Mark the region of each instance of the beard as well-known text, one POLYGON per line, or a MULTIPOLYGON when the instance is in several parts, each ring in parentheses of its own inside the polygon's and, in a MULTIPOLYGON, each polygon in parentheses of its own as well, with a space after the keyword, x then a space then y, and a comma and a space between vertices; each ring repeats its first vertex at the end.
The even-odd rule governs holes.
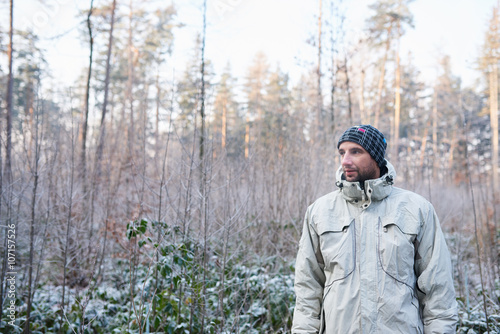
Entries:
POLYGON ((376 178, 380 177, 380 170, 377 164, 373 164, 363 168, 347 168, 343 170, 345 179, 350 182, 359 182, 363 188, 365 180, 377 179, 376 178))

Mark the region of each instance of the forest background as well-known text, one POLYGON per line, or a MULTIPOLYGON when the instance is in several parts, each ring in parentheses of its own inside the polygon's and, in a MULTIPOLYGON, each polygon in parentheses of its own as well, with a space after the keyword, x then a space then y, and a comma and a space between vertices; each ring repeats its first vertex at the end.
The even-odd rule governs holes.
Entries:
MULTIPOLYGON (((12 0, 1 2, 0 47, 1 112, 0 178, 0 331, 12 333, 289 333, 294 305, 294 261, 306 208, 318 197, 335 189, 335 172, 339 165, 335 142, 342 131, 352 124, 369 123, 379 128, 389 140, 387 156, 399 172, 395 184, 421 194, 434 204, 451 251, 460 317, 458 333, 500 333, 500 249, 498 157, 498 63, 500 55, 499 3, 492 3, 483 19, 477 49, 466 48, 460 55, 442 53, 422 54, 423 40, 407 39, 416 28, 410 0, 379 0, 361 4, 338 0, 323 0, 287 7, 284 1, 272 2, 272 6, 283 6, 282 14, 297 23, 257 44, 263 49, 249 55, 244 46, 256 43, 252 38, 238 38, 239 30, 222 25, 232 42, 215 41, 215 25, 249 8, 246 0, 193 0, 176 4, 159 1, 87 1, 76 16, 69 16, 73 28, 48 37, 45 30, 69 19, 65 8, 77 2, 65 0, 37 2, 35 7, 12 0), (75 61, 64 61, 60 42, 76 32, 72 47, 75 61), (463 54, 472 55, 466 68, 452 63, 463 54), (284 51, 268 59, 266 47, 284 51), (185 48, 189 53, 176 54, 176 48, 185 48), (428 65, 419 65, 425 56, 428 65)), ((456 32, 449 30, 450 40, 455 40, 456 32)), ((259 20, 248 25, 258 30, 259 20)), ((262 13, 262 20, 274 18, 262 13)))

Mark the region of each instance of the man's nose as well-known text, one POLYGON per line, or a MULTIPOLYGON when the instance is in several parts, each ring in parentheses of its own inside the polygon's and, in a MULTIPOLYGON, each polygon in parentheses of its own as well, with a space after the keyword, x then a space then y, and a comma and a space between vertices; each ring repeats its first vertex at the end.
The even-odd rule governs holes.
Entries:
POLYGON ((352 160, 350 156, 351 155, 347 153, 346 152, 343 156, 341 163, 344 167, 346 165, 348 166, 352 164, 352 160))

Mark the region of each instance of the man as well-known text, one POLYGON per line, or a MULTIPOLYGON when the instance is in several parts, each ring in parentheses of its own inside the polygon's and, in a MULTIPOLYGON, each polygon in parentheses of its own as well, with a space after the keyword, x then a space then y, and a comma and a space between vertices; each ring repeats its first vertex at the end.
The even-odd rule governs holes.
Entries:
POLYGON ((313 333, 341 334, 356 333, 394 333, 411 334, 415 333, 436 334, 455 333, 457 312, 450 256, 433 206, 420 195, 392 186, 396 176, 394 168, 384 157, 387 144, 382 133, 370 125, 363 125, 350 128, 342 134, 337 144, 342 164, 337 173, 337 190, 318 199, 307 210, 296 263, 295 278, 296 303, 292 329, 292 334, 313 333))

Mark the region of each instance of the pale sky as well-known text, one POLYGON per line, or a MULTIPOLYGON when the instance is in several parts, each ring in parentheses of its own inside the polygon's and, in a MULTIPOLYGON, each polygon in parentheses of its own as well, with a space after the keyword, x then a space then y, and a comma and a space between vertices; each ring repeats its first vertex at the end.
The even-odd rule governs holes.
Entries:
MULTIPOLYGON (((207 29, 206 58, 213 62, 216 72, 220 74, 227 62, 231 63, 233 75, 242 78, 258 50, 266 54, 272 67, 279 63, 282 69, 293 77, 305 70, 298 65, 297 59, 308 59, 312 62, 316 60, 315 49, 305 43, 308 38, 316 34, 318 1, 292 0, 207 0, 207 29)), ((412 52, 415 65, 422 71, 424 80, 429 81, 435 76, 437 59, 444 54, 450 55, 454 74, 462 77, 464 84, 472 84, 477 74, 471 70, 477 57, 496 0, 415 0, 410 7, 414 17, 415 28, 408 31, 402 41, 402 55, 412 52)), ((88 59, 88 50, 82 47, 82 42, 78 38, 78 25, 85 24, 75 17, 79 10, 86 10, 91 1, 63 0, 42 1, 28 0, 19 0, 15 2, 15 26, 22 29, 30 27, 39 34, 56 81, 71 82, 77 78, 88 59), (53 38, 60 35, 64 37, 53 38)), ((169 61, 172 72, 182 73, 184 61, 191 57, 196 34, 201 33, 203 0, 176 0, 175 4, 178 9, 178 21, 185 23, 185 27, 176 31, 173 57, 169 61)), ((341 6, 345 9, 348 38, 354 39, 361 35, 365 26, 365 19, 370 13, 367 6, 375 0, 343 0, 341 6)), ((8 22, 8 6, 2 3, 3 22, 8 22)), ((329 1, 323 0, 325 19, 330 14, 329 1)), ((95 6, 109 2, 94 0, 95 6)), ((158 0, 154 3, 169 3, 158 0)), ((128 0, 122 6, 128 6, 128 0)))

